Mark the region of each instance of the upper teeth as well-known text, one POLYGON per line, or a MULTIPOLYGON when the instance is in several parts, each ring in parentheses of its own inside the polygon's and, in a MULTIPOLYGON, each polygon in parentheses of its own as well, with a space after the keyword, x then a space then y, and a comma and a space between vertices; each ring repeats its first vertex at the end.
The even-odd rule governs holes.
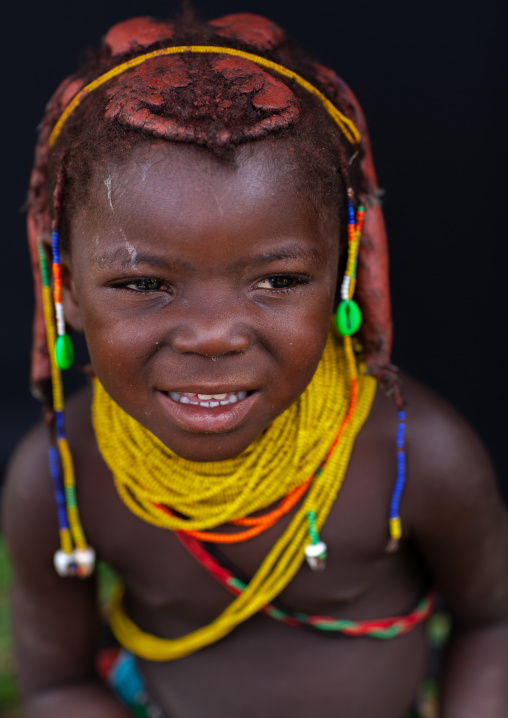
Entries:
POLYGON ((242 390, 235 393, 207 394, 198 394, 187 392, 183 393, 173 392, 169 393, 170 397, 175 401, 186 404, 192 404, 207 407, 215 407, 221 405, 233 404, 241 400, 245 399, 247 395, 247 391, 242 390))

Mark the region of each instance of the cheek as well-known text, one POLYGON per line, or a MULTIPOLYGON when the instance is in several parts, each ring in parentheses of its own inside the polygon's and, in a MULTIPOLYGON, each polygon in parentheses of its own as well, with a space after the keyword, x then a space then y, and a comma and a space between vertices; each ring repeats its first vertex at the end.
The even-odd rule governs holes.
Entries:
POLYGON ((333 304, 333 294, 320 293, 314 299, 279 323, 274 321, 270 327, 270 342, 273 352, 277 357, 278 363, 282 370, 281 381, 284 385, 285 391, 294 389, 299 395, 310 381, 317 367, 326 343, 330 327, 333 304))
POLYGON ((305 386, 310 380, 315 370, 323 352, 327 337, 330 323, 328 316, 323 322, 314 322, 308 325, 302 324, 293 328, 287 341, 287 363, 291 362, 291 380, 297 382, 300 387, 305 386))
POLYGON ((150 353, 154 351, 158 338, 151 322, 139 322, 123 314, 119 314, 113 310, 109 302, 96 302, 93 298, 87 297, 84 304, 83 316, 84 332, 91 361, 97 375, 107 383, 132 383, 131 378, 133 371, 140 372, 150 353))

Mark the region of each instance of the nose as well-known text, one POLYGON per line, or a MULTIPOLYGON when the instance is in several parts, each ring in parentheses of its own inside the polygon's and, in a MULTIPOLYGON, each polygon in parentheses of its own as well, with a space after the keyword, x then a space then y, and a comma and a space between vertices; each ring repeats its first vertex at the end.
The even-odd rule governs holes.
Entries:
POLYGON ((171 332, 171 344, 174 350, 179 353, 192 353, 210 357, 224 356, 230 354, 246 352, 251 346, 253 342, 253 333, 249 328, 245 317, 238 312, 238 305, 231 301, 218 303, 211 303, 206 300, 192 306, 188 306, 171 332))

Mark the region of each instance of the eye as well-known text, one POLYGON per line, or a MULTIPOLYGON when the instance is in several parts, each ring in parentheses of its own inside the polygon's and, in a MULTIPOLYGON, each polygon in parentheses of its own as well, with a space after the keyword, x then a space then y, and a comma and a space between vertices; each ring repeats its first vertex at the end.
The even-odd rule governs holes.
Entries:
POLYGON ((301 278, 285 275, 275 275, 277 276, 268 277, 257 284, 258 288, 278 290, 284 290, 293 288, 295 286, 305 282, 301 278))
POLYGON ((140 292, 152 292, 161 290, 163 287, 163 283, 161 280, 153 278, 141 278, 122 285, 125 288, 140 292))

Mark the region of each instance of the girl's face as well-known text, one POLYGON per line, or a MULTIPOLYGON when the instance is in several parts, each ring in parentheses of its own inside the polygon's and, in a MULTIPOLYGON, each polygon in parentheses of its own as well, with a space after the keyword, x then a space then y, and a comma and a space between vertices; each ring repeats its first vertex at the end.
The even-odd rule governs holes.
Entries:
POLYGON ((242 147, 235 167, 218 160, 208 152, 184 145, 145 145, 132 152, 128 162, 113 164, 94 173, 87 204, 71 221, 71 256, 66 259, 64 302, 69 323, 84 332, 95 372, 113 399, 178 455, 196 461, 220 460, 238 455, 279 415, 297 399, 312 378, 326 342, 337 282, 339 225, 335 212, 325 208, 321 217, 301 191, 302 179, 288 149, 265 141, 242 147))

